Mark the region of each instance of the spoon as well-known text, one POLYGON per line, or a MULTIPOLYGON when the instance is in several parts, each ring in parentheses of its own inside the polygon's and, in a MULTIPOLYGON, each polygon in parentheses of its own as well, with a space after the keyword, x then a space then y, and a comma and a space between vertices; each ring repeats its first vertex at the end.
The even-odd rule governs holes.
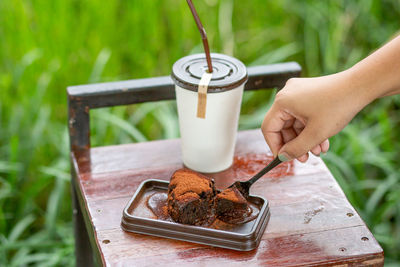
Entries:
POLYGON ((235 182, 227 188, 229 188, 236 187, 246 199, 249 195, 249 191, 251 186, 260 178, 282 162, 278 157, 274 157, 276 158, 272 161, 265 167, 251 178, 248 180, 244 182, 238 181, 235 182))

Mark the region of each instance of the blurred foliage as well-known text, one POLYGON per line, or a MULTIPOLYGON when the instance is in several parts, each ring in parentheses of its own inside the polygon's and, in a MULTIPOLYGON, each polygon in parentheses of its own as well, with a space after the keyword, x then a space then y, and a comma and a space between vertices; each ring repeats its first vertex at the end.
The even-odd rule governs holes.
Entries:
MULTIPOLYGON (((0 6, 0 266, 46 265, 74 265, 69 182, 68 135, 66 127, 66 97, 65 88, 69 85, 166 75, 170 73, 171 66, 178 58, 202 50, 200 38, 185 1, 170 0, 156 1, 115 1, 75 0, 63 1, 27 0, 1 0, 0 6)), ((195 2, 209 36, 212 51, 233 55, 249 65, 296 60, 304 67, 304 77, 328 74, 348 68, 396 35, 400 27, 400 2, 395 0, 271 1, 205 0, 195 2)), ((331 140, 331 150, 324 159, 349 198, 385 250, 386 265, 400 264, 400 174, 399 170, 400 146, 400 97, 391 97, 375 101, 357 116, 349 126, 331 140)), ((124 107, 102 109, 92 112, 92 144, 103 145, 179 137, 175 102, 167 101, 124 107)), ((240 124, 241 129, 258 128, 274 94, 273 90, 245 93, 240 124)))

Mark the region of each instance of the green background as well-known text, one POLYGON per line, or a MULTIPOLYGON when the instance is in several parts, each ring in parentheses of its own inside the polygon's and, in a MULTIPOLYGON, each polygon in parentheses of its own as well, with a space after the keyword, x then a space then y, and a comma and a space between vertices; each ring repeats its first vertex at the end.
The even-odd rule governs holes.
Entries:
MULTIPOLYGON (((117 1, 79 0, 0 0, 0 266, 18 266, 30 264, 46 266, 74 264, 71 214, 68 134, 66 126, 66 87, 70 85, 167 75, 176 60, 188 54, 202 51, 201 41, 185 0, 169 0, 155 1, 145 0, 117 1)), ((400 2, 396 0, 325 1, 205 0, 194 1, 208 33, 211 50, 235 56, 248 65, 263 64, 295 60, 304 67, 303 76, 314 76, 334 73, 348 68, 394 37, 400 28, 400 2)), ((387 266, 400 264, 400 141, 400 98, 396 96, 378 100, 367 107, 339 134, 331 139, 331 150, 323 158, 351 201, 384 249, 387 266)), ((95 146, 179 137, 175 102, 168 101, 124 107, 102 109, 91 112, 92 124, 92 144, 95 146)), ((239 128, 246 129, 259 127, 275 91, 246 92, 239 128)))

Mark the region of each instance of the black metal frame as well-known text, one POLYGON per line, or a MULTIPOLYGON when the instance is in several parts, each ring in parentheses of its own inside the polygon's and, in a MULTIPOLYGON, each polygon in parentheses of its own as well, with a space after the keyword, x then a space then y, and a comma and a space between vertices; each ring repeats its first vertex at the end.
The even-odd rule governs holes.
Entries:
MULTIPOLYGON (((85 85, 73 86, 67 88, 68 100, 68 123, 70 139, 70 146, 72 154, 76 158, 84 156, 89 158, 91 153, 87 153, 90 147, 90 109, 139 103, 163 100, 170 100, 175 99, 174 83, 169 76, 151 78, 85 85)), ((93 229, 89 229, 90 225, 85 206, 86 206, 79 185, 77 167, 73 163, 71 172, 73 177, 72 186, 73 208, 75 231, 77 266, 92 266, 98 257, 93 258, 93 251, 90 244, 95 245, 95 241, 93 236, 93 229)), ((300 76, 301 68, 299 64, 295 62, 283 63, 250 67, 247 68, 249 77, 244 90, 254 90, 272 88, 282 88, 289 78, 300 76)))

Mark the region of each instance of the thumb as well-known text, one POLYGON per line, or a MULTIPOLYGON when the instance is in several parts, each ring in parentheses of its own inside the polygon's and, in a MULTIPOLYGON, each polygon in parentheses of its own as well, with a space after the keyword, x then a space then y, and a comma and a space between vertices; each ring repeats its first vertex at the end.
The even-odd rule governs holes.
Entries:
POLYGON ((282 147, 278 153, 279 157, 281 161, 286 161, 297 158, 309 152, 312 148, 321 143, 326 139, 322 135, 319 130, 318 124, 309 122, 306 126, 300 133, 297 137, 288 142, 284 145, 282 147))

